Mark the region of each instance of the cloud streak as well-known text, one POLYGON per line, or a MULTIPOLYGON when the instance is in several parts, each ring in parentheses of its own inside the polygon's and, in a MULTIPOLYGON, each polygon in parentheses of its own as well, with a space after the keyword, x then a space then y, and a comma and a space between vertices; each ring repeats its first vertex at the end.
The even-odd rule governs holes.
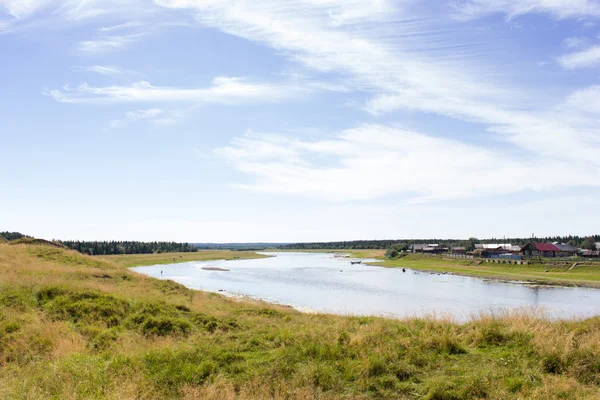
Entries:
POLYGON ((258 101, 268 103, 300 97, 307 93, 306 89, 298 86, 282 84, 281 85, 252 83, 238 77, 217 77, 212 81, 212 85, 205 88, 185 88, 154 86, 148 82, 142 81, 126 86, 111 86, 97 87, 83 84, 75 88, 65 87, 61 90, 50 90, 44 93, 63 103, 80 104, 100 104, 105 103, 182 102, 230 104, 253 102, 258 101))
POLYGON ((109 51, 122 49, 135 43, 147 34, 145 33, 133 33, 119 36, 103 36, 95 39, 80 41, 77 48, 80 52, 91 54, 103 53, 109 51))
POLYGON ((455 8, 457 11, 457 16, 462 19, 473 19, 483 17, 492 14, 505 14, 508 18, 512 18, 523 15, 533 13, 546 13, 560 19, 567 18, 591 17, 594 18, 600 17, 600 4, 593 0, 530 0, 526 1, 516 0, 468 0, 455 2, 455 8))

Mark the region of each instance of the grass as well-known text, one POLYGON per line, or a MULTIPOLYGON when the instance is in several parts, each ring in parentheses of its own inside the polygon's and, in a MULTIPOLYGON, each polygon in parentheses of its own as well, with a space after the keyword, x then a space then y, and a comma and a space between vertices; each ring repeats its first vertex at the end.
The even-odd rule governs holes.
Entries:
POLYGON ((409 255, 395 260, 383 260, 372 265, 394 268, 408 268, 422 270, 453 273, 458 275, 473 276, 494 279, 502 279, 534 282, 543 284, 556 285, 600 287, 600 265, 588 265, 584 263, 569 271, 570 265, 557 265, 535 263, 527 265, 518 265, 483 263, 478 260, 459 260, 445 259, 441 257, 428 257, 417 255, 409 255))
POLYGON ((419 318, 396 320, 367 317, 349 317, 300 313, 284 307, 227 298, 214 294, 189 290, 177 283, 152 279, 126 270, 129 261, 84 256, 64 249, 39 245, 0 245, 0 398, 13 399, 370 399, 594 399, 600 396, 600 318, 554 322, 524 312, 497 317, 482 315, 462 325, 446 319, 419 318))
POLYGON ((223 259, 227 260, 238 259, 250 259, 267 257, 252 251, 209 250, 202 250, 197 252, 168 253, 152 254, 130 254, 120 255, 98 256, 94 257, 125 267, 141 266, 177 263, 195 261, 212 260, 223 259))

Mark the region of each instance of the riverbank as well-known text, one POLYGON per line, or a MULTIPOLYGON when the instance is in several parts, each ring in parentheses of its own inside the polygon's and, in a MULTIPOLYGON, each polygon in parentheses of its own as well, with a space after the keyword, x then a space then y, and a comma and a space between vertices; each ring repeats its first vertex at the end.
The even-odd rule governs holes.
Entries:
POLYGON ((147 278, 113 262, 47 246, 0 244, 0 389, 0 398, 23 399, 131 399, 181 398, 186 399, 376 399, 472 399, 477 398, 500 399, 592 399, 598 397, 600 380, 600 319, 553 322, 525 313, 494 317, 483 315, 461 325, 448 320, 415 318, 403 320, 300 313, 283 307, 191 290, 173 282, 147 278))
POLYGON ((101 256, 95 256, 95 258, 107 261, 124 267, 147 266, 151 265, 170 264, 195 261, 228 260, 243 259, 252 259, 269 257, 252 251, 211 250, 200 250, 196 252, 174 253, 146 254, 129 254, 101 256))
POLYGON ((569 266, 563 265, 559 266, 548 264, 515 265, 486 263, 476 259, 472 260, 454 260, 441 257, 429 257, 417 255, 409 255, 395 260, 387 260, 383 259, 379 262, 368 264, 389 268, 403 268, 468 276, 507 281, 517 281, 532 284, 574 287, 573 286, 581 287, 600 288, 600 266, 582 264, 571 270, 569 266))
POLYGON ((379 261, 366 263, 369 265, 390 268, 403 268, 426 272, 448 273, 463 276, 469 276, 501 281, 508 281, 536 285, 571 287, 579 287, 600 288, 600 265, 596 263, 590 263, 586 264, 586 260, 576 260, 566 265, 554 265, 550 262, 546 263, 535 263, 527 265, 516 265, 487 263, 477 259, 452 259, 441 256, 426 256, 415 254, 410 254, 397 259, 391 260, 384 258, 385 250, 365 249, 367 250, 324 249, 322 250, 293 250, 299 252, 322 252, 338 254, 347 254, 352 258, 375 259, 379 261), (574 269, 570 269, 575 262, 579 263, 574 269))

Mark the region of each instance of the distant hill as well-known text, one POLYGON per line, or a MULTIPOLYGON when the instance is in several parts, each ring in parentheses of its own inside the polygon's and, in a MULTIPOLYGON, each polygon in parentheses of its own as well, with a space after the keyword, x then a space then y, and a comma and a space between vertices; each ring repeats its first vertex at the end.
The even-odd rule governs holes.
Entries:
POLYGON ((25 244, 30 245, 44 245, 49 246, 66 249, 67 247, 62 244, 63 243, 58 242, 54 242, 46 240, 29 237, 24 237, 7 242, 11 245, 25 244))

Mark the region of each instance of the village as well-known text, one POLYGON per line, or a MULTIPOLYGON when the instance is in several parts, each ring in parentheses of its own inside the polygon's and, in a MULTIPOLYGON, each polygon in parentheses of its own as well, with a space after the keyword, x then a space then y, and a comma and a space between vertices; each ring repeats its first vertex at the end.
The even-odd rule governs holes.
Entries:
POLYGON ((408 251, 414 253, 450 256, 456 258, 481 258, 495 260, 518 261, 522 261, 545 258, 571 258, 575 257, 590 258, 600 258, 600 242, 595 243, 596 250, 583 249, 575 247, 569 244, 556 242, 550 243, 544 243, 532 241, 522 246, 507 243, 475 244, 473 249, 470 251, 465 247, 445 247, 439 244, 412 244, 408 251))

